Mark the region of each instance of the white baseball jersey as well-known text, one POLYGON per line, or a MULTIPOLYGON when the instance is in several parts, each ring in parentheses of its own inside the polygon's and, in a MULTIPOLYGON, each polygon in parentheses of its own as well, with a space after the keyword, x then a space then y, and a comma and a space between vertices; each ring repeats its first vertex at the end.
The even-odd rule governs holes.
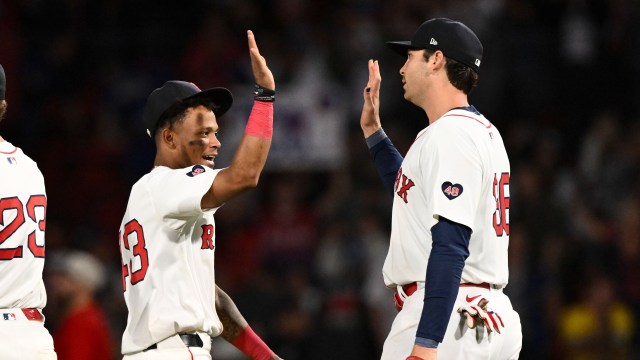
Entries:
POLYGON ((47 202, 43 176, 35 162, 23 153, 21 149, 17 148, 7 141, 1 141, 0 146, 0 309, 15 308, 44 308, 47 298, 42 278, 45 250, 45 218, 47 202))
POLYGON ((43 309, 47 299, 42 278, 45 252, 45 220, 47 201, 43 176, 34 161, 24 154, 22 150, 5 141, 0 141, 0 358, 4 360, 42 359, 53 360, 57 358, 54 348, 53 340, 41 319, 34 320, 26 314, 34 314, 38 311, 30 310, 24 313, 22 309, 32 308, 43 309))
POLYGON ((509 187, 510 165, 500 133, 486 118, 479 114, 462 109, 453 109, 421 131, 407 153, 398 172, 394 192, 390 245, 383 269, 385 284, 395 290, 396 286, 425 280, 427 264, 432 245, 431 230, 440 216, 469 227, 472 231, 469 246, 470 254, 465 263, 461 278, 462 283, 487 283, 505 286, 508 281, 509 203, 509 187))
POLYGON ((221 334, 222 326, 215 310, 215 278, 214 273, 215 229, 214 214, 217 209, 201 210, 201 198, 210 187, 219 171, 199 165, 182 169, 172 169, 165 167, 157 167, 134 184, 119 232, 119 240, 122 259, 122 271, 125 300, 129 311, 126 328, 122 340, 122 354, 129 354, 138 352, 177 333, 201 331, 213 337, 221 334))

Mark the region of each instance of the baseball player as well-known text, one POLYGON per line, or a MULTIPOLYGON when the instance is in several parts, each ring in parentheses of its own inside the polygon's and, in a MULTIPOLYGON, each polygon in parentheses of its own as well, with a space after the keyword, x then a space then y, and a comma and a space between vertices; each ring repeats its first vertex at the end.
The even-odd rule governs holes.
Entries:
POLYGON ((255 83, 255 101, 243 136, 230 166, 222 169, 213 169, 221 144, 216 135, 219 129, 217 119, 227 111, 232 103, 232 94, 225 87, 201 90, 191 83, 180 81, 169 81, 151 93, 145 106, 143 118, 149 135, 154 139, 156 147, 155 167, 133 186, 119 233, 119 241, 122 259, 122 284, 129 313, 122 341, 122 352, 125 360, 152 359, 211 359, 211 337, 220 335, 253 359, 280 359, 249 327, 230 298, 215 284, 214 263, 216 226, 213 214, 227 201, 247 190, 256 186, 270 147, 273 127, 274 77, 259 51, 252 31, 247 31, 248 43, 255 83))
MULTIPOLYGON (((46 304, 47 298, 42 278, 45 256, 45 232, 47 200, 43 176, 35 162, 13 145, 0 136, 0 359, 7 360, 57 359, 51 335, 44 326, 44 318, 42 311, 46 304)), ((4 70, 0 64, 0 122, 4 117, 7 107, 5 97, 6 79, 4 70)))
POLYGON ((400 71, 405 99, 425 110, 429 123, 419 134, 403 159, 382 129, 379 114, 379 94, 381 79, 378 61, 369 60, 369 80, 363 93, 364 99, 361 126, 376 167, 388 191, 393 193, 392 227, 389 250, 383 268, 384 283, 395 292, 396 305, 399 310, 383 347, 382 359, 518 359, 522 338, 520 321, 503 289, 508 281, 507 251, 509 239, 509 189, 510 165, 500 133, 466 98, 477 83, 483 48, 477 36, 462 23, 443 18, 423 22, 410 41, 387 42, 391 48, 407 58, 400 71))

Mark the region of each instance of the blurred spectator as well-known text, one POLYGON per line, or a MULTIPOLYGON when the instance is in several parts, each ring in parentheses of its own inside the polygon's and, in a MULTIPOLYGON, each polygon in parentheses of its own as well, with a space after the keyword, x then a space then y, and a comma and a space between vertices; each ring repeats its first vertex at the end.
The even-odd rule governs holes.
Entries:
POLYGON ((56 325, 53 333, 54 343, 59 360, 110 360, 114 358, 112 350, 113 346, 112 339, 106 319, 102 309, 98 304, 95 298, 96 293, 104 284, 105 276, 102 264, 94 257, 88 253, 77 251, 52 255, 48 273, 48 290, 57 313, 55 315, 56 325))
POLYGON ((609 359, 614 360, 628 359, 631 355, 631 342, 635 326, 634 317, 629 307, 618 299, 613 281, 604 275, 596 275, 585 286, 581 299, 578 303, 565 307, 560 315, 559 323, 562 359, 571 360, 609 359))

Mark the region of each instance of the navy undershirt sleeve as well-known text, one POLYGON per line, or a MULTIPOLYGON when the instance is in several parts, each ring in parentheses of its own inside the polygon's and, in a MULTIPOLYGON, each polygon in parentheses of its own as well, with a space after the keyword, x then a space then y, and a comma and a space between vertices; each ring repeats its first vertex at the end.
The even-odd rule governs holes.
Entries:
POLYGON ((428 339, 442 342, 457 295, 464 263, 469 254, 468 250, 471 233, 471 229, 465 226, 442 217, 440 217, 439 222, 431 228, 432 236, 432 247, 426 273, 424 306, 416 335, 416 338, 428 339))
POLYGON ((403 158, 390 140, 384 132, 383 129, 380 129, 373 134, 369 136, 366 140, 369 151, 379 175, 383 182, 385 190, 392 194, 393 194, 396 177, 402 163, 403 158))

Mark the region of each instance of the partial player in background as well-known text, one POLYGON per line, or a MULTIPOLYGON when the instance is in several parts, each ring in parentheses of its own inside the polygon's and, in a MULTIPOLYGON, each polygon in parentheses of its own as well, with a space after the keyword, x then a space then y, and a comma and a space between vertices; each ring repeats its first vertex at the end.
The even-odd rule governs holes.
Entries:
POLYGON ((53 330, 54 343, 59 360, 113 360, 113 354, 112 347, 113 343, 107 318, 96 297, 98 292, 104 285, 107 280, 105 270, 101 262, 89 253, 81 251, 71 251, 67 250, 50 254, 48 261, 46 276, 51 303, 58 311, 56 325, 53 330))
POLYGON ((119 233, 122 259, 122 283, 129 314, 122 340, 122 351, 125 360, 144 359, 211 359, 211 338, 220 335, 253 359, 280 359, 251 329, 230 298, 215 283, 214 261, 216 232, 214 214, 223 204, 247 190, 256 187, 270 148, 273 128, 273 103, 275 96, 275 81, 266 61, 260 54, 252 31, 247 31, 249 49, 255 83, 254 104, 243 136, 229 167, 214 170, 214 162, 221 145, 217 137, 219 127, 217 121, 232 105, 232 95, 226 88, 213 88, 202 91, 190 82, 170 81, 152 92, 147 101, 143 115, 148 134, 154 139, 156 147, 155 167, 133 186, 119 233))
MULTIPOLYGON (((56 359, 52 337, 44 326, 44 318, 42 311, 46 304, 47 298, 42 277, 45 258, 45 232, 47 200, 43 176, 35 162, 27 156, 19 148, 0 137, 0 359, 9 360, 56 359)), ((7 103, 5 99, 6 81, 4 70, 0 64, 0 121, 4 118, 7 108, 7 103)))
POLYGON ((379 95, 381 80, 378 61, 369 60, 369 80, 363 93, 364 99, 361 126, 376 167, 388 191, 393 193, 392 227, 389 249, 383 269, 385 284, 395 292, 394 299, 399 310, 383 348, 382 359, 518 359, 522 341, 520 319, 503 290, 508 281, 509 205, 510 165, 500 132, 474 107, 468 104, 467 95, 477 84, 483 48, 475 34, 462 23, 443 18, 423 22, 410 41, 386 43, 395 51, 406 57, 406 62, 400 70, 405 99, 423 109, 428 117, 429 125, 420 132, 403 159, 382 129, 379 114, 379 95))

